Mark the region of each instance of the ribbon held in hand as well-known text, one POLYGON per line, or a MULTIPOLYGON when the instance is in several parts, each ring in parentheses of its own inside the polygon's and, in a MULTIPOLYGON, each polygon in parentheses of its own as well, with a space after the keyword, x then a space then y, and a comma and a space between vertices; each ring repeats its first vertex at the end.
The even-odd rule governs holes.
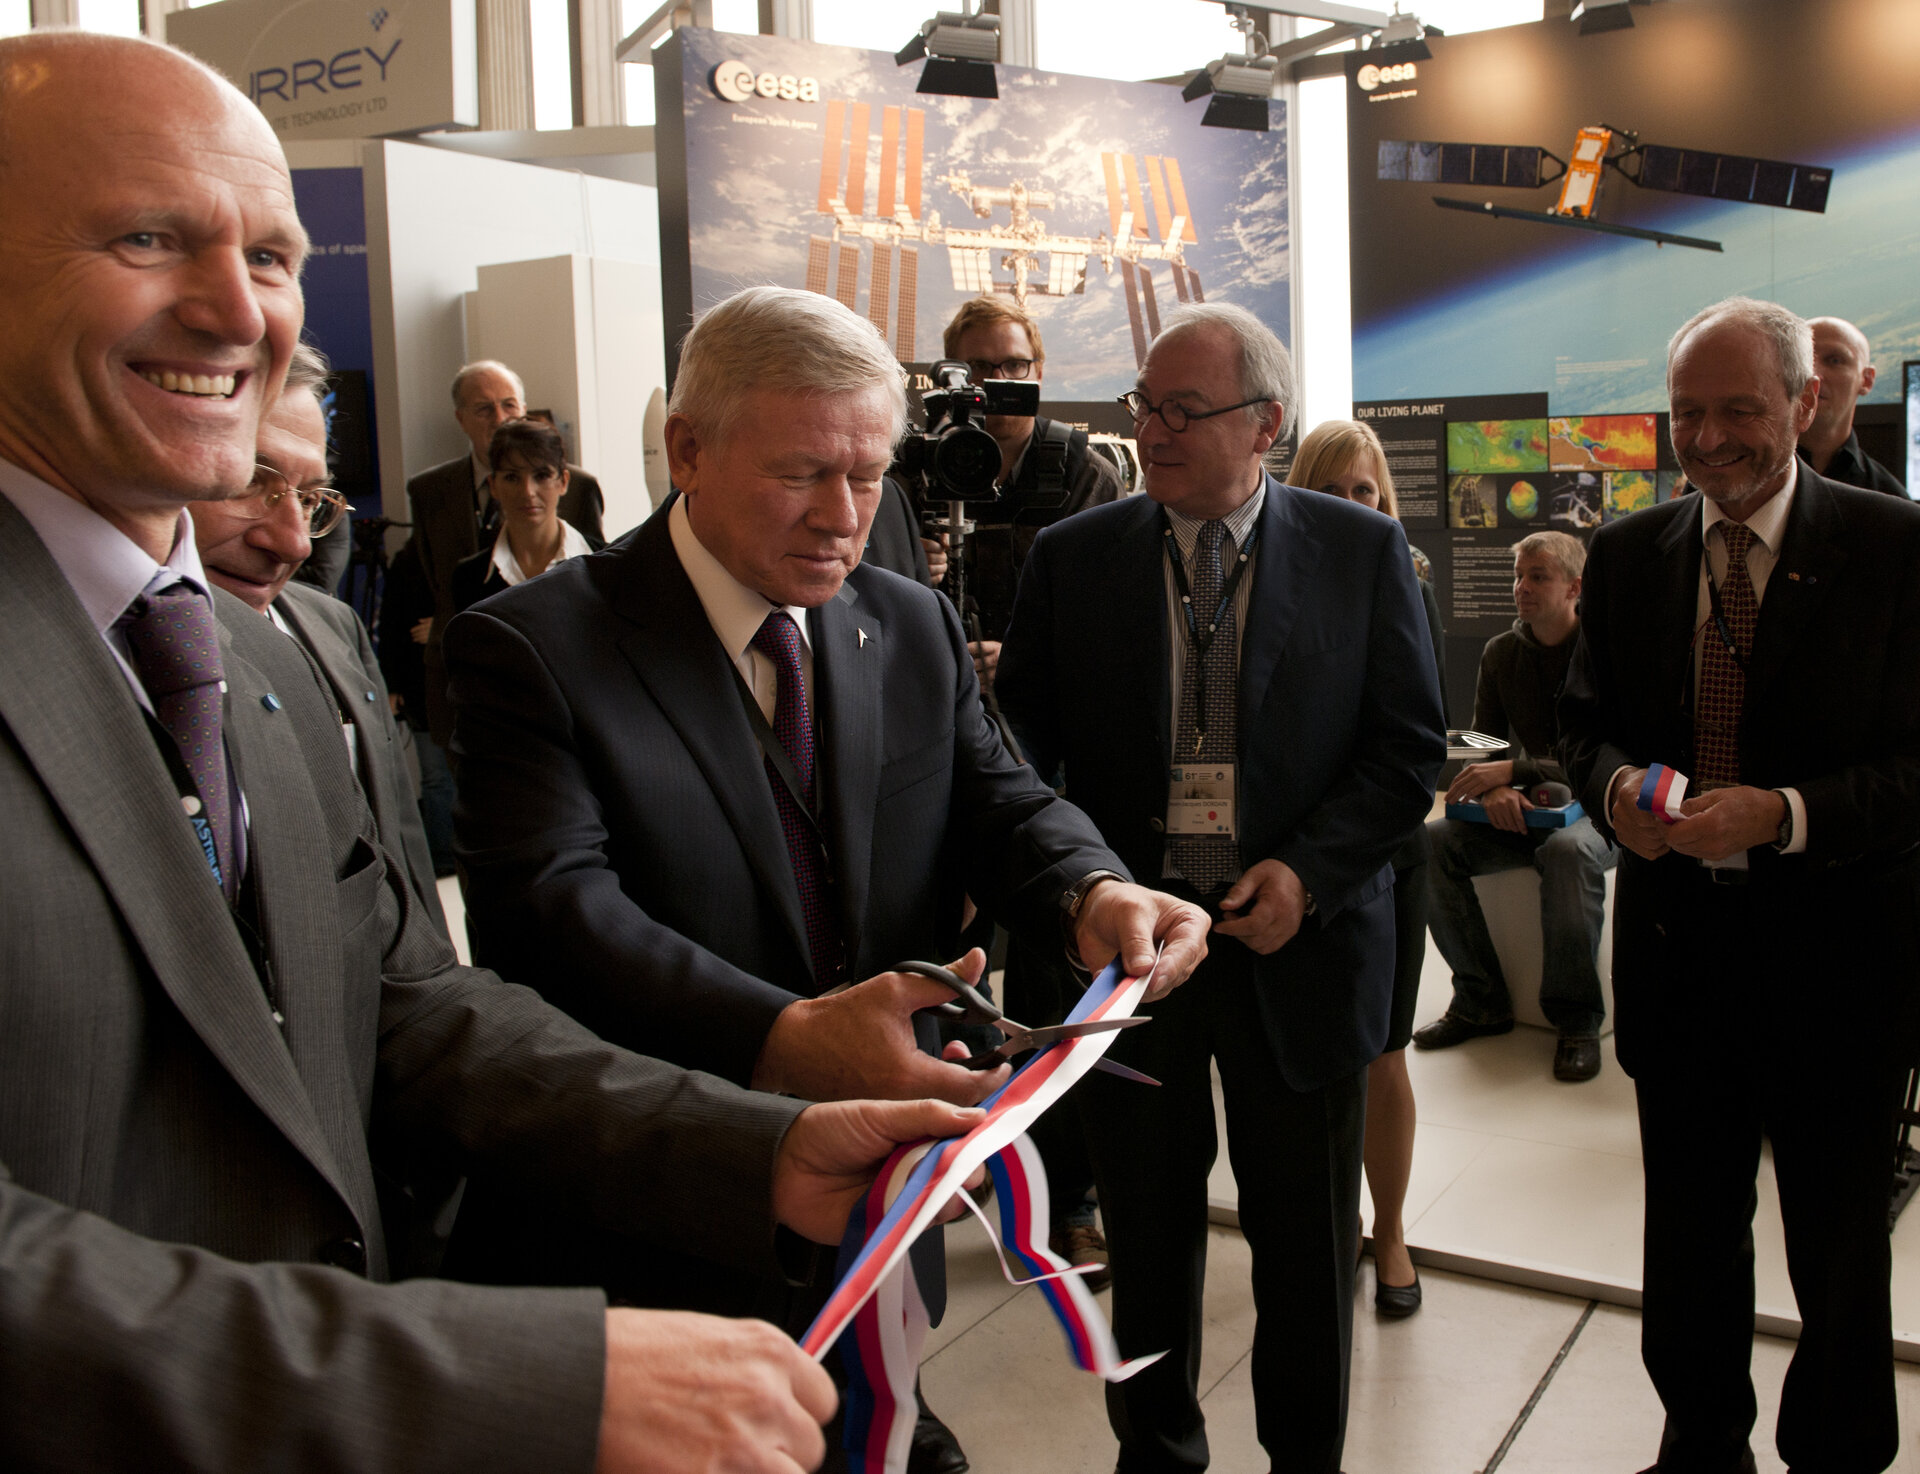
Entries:
MULTIPOLYGON (((1023 1133, 1101 1058, 1116 1036, 1109 1031, 1066 1040, 1037 1052, 985 1105, 986 1117, 963 1137, 905 1145, 891 1157, 852 1216, 840 1251, 840 1281, 799 1345, 818 1360, 839 1340, 848 1376, 845 1443, 854 1474, 904 1470, 917 1409, 913 1386, 929 1321, 906 1254, 978 1165, 989 1162, 1000 1202, 1002 1237, 1030 1272, 1015 1283, 1040 1279, 1077 1365, 1109 1381, 1121 1381, 1158 1359, 1158 1355, 1121 1362, 1109 1326, 1075 1269, 1046 1250, 1047 1199, 1044 1172, 1023 1133)), ((1093 981, 1067 1020, 1129 1017, 1147 993, 1151 975, 1122 980, 1117 962, 1093 981)))
POLYGON ((1654 764, 1647 770, 1636 799, 1636 806, 1642 810, 1650 812, 1668 823, 1678 822, 1683 816, 1682 807, 1688 784, 1687 777, 1664 765, 1654 764))

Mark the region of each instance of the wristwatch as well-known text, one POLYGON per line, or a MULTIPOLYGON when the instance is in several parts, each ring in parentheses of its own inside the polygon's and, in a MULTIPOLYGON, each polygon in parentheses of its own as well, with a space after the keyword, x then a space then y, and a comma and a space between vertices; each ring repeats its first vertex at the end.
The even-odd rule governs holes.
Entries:
POLYGON ((1086 899, 1092 888, 1100 882, 1109 879, 1123 881, 1127 878, 1112 870, 1102 869, 1090 872, 1069 886, 1060 896, 1060 905, 1069 924, 1077 923, 1086 899))
POLYGON ((1773 846, 1777 851, 1784 852, 1792 842, 1794 836, 1793 807, 1791 801, 1787 799, 1783 790, 1773 790, 1781 795, 1785 809, 1785 813, 1779 826, 1773 846))

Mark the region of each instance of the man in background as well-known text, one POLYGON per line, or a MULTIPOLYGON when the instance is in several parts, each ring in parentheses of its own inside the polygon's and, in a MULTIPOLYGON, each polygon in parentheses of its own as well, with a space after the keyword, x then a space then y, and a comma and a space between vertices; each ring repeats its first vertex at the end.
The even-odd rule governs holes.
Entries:
MULTIPOLYGON (((961 611, 983 689, 991 688, 1022 565, 1040 529, 1089 506, 1117 500, 1123 492, 1117 472, 1109 461, 1090 450, 1086 432, 1040 416, 988 415, 981 425, 1000 447, 999 497, 991 503, 970 503, 966 511, 976 530, 967 536, 959 566, 964 576, 967 603, 961 611)), ((947 359, 966 362, 974 384, 993 379, 1040 382, 1044 375, 1045 351, 1039 325, 1023 307, 1001 297, 977 297, 963 304, 944 330, 943 351, 947 359)), ((925 540, 935 585, 951 592, 957 587, 945 536, 925 540)))
POLYGON ((1481 658, 1472 729, 1514 741, 1513 757, 1464 766, 1447 792, 1447 802, 1482 804, 1485 821, 1437 818, 1427 824, 1433 847, 1431 932, 1453 975, 1453 998, 1444 1016, 1413 1034, 1417 1049, 1442 1050, 1477 1037, 1509 1033, 1513 1026, 1512 1000, 1472 881, 1475 876, 1531 865, 1539 875, 1544 956, 1539 1002, 1560 1035, 1552 1068, 1556 1079, 1579 1083, 1598 1076, 1604 999, 1597 963, 1606 900, 1604 876, 1616 856, 1586 815, 1557 829, 1529 827, 1526 815, 1538 806, 1530 795, 1540 783, 1564 784, 1567 778, 1556 757, 1555 704, 1576 644, 1585 545, 1568 533, 1532 533, 1514 546, 1516 618, 1511 629, 1488 642, 1481 658))
POLYGON ((244 497, 199 503, 192 511, 196 544, 210 580, 263 615, 300 644, 316 664, 337 707, 355 775, 368 800, 387 850, 403 859, 417 899, 439 931, 447 930, 412 782, 405 769, 403 739, 366 631, 351 607, 293 578, 315 539, 344 519, 344 499, 328 486, 327 429, 319 396, 326 382, 326 363, 317 350, 302 342, 293 349, 284 393, 262 421, 253 481, 244 497))
POLYGON ((1853 323, 1834 317, 1812 318, 1815 370, 1821 382, 1813 419, 1798 440, 1798 453, 1814 471, 1832 480, 1904 497, 1908 492, 1897 476, 1863 451, 1853 424, 1858 400, 1872 388, 1877 376, 1866 335, 1853 323))
POLYGON ((1089 510, 1043 531, 1027 561, 997 680, 1005 711, 1033 765, 1048 774, 1064 764, 1065 788, 1130 867, 1216 915, 1215 942, 1190 985, 1149 1009, 1154 1023, 1116 1041, 1110 1056, 1163 1082, 1157 1091, 1098 1074, 1076 1086, 1111 1251, 1115 1331, 1123 1355, 1169 1354, 1106 1393, 1122 1471, 1204 1470, 1210 1457, 1199 1392, 1208 1174, 1217 1150, 1211 1066, 1217 1063, 1258 1312, 1251 1377, 1258 1434, 1276 1469, 1336 1474, 1344 1444, 1367 1066, 1387 1041, 1394 960, 1391 857, 1426 814, 1446 747, 1431 642, 1404 536, 1393 521, 1339 498, 1282 486, 1263 473, 1261 455, 1285 433, 1296 405, 1292 362, 1274 334, 1242 308, 1206 303, 1169 316, 1128 399, 1146 472, 1145 495, 1089 510))
MULTIPOLYGON (((525 391, 518 374, 503 362, 482 360, 462 366, 451 383, 455 418, 470 445, 468 453, 412 476, 407 485, 413 528, 410 544, 432 603, 430 616, 422 613, 410 628, 412 641, 420 645, 425 711, 407 713, 416 730, 427 734, 419 746, 426 830, 436 847, 451 831, 452 784, 446 753, 453 725, 442 646, 446 626, 456 612, 452 592, 452 570, 491 537, 500 516, 487 489, 491 473, 488 452, 493 432, 508 421, 526 415, 525 391)), ((589 472, 570 467, 570 484, 558 507, 559 516, 591 539, 603 541, 604 494, 589 472)), ((435 851, 438 874, 453 874, 452 852, 435 851)))

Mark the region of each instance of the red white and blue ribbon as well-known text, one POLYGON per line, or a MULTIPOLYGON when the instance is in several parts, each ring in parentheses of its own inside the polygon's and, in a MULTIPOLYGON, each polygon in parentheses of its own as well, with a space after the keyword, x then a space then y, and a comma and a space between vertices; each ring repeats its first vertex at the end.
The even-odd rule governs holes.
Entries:
POLYGON ((1651 813, 1669 823, 1676 822, 1684 817, 1682 807, 1688 784, 1687 777, 1661 764, 1654 764, 1647 771, 1637 796, 1636 806, 1651 813))
MULTIPOLYGON (((1110 1328, 1077 1272, 1045 1248, 1048 1208, 1044 1173, 1024 1134, 1111 1046, 1114 1031, 1067 1040, 1038 1052, 985 1104, 986 1117, 962 1137, 903 1146, 889 1160, 853 1216, 841 1250, 840 1281, 799 1344, 818 1361, 838 1341, 849 1380, 845 1413, 845 1442, 853 1474, 903 1471, 917 1411, 913 1388, 928 1320, 907 1260, 907 1251, 978 1165, 989 1162, 1001 1205, 1002 1235, 1029 1274, 1017 1284, 1040 1278, 1077 1364, 1109 1381, 1124 1380, 1159 1357, 1120 1361, 1110 1328)), ((1122 980, 1116 963, 1093 981, 1067 1020, 1130 1016, 1146 993, 1151 976, 1122 980)))

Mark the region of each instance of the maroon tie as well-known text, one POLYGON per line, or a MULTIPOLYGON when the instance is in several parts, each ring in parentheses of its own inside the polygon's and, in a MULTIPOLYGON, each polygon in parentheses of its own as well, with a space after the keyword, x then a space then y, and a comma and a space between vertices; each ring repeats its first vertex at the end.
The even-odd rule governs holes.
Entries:
MULTIPOLYGON (((823 992, 837 984, 843 967, 844 946, 828 883, 825 857, 815 828, 769 755, 763 759, 779 815, 802 906, 816 987, 823 992)), ((801 668, 799 631, 792 617, 778 609, 768 616, 751 642, 776 668, 779 683, 772 731, 791 762, 808 810, 814 807, 816 792, 812 720, 801 668)))
POLYGON ((215 619, 207 600, 183 582, 136 599, 120 622, 132 654, 132 662, 151 700, 157 720, 174 741, 197 793, 182 798, 215 874, 231 897, 238 879, 232 872, 233 844, 229 785, 222 733, 223 671, 215 619))
POLYGON ((1727 572, 1719 591, 1717 618, 1710 617, 1703 635, 1699 697, 1695 718, 1695 791, 1740 784, 1739 730, 1744 706, 1745 665, 1752 649, 1759 607, 1745 562, 1755 534, 1745 525, 1728 520, 1717 523, 1727 554, 1727 572), (1738 652, 1731 653, 1722 634, 1722 623, 1738 652))

